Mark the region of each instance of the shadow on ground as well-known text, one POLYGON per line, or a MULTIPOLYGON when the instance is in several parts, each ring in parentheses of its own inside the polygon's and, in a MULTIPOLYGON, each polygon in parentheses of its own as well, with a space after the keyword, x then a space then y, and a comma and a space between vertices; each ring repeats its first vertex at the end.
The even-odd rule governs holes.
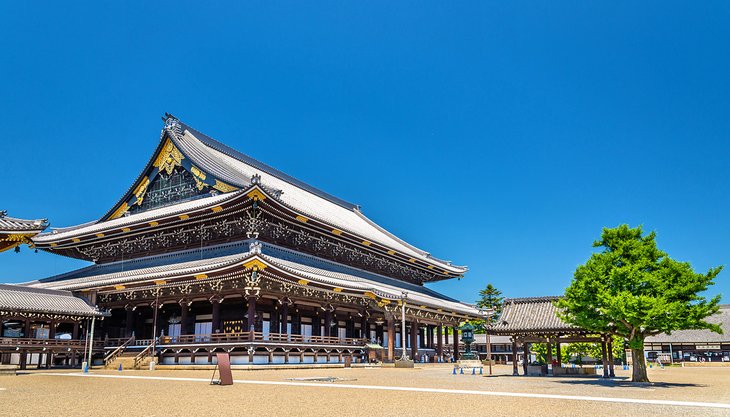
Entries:
POLYGON ((637 383, 631 382, 630 378, 624 377, 617 377, 619 378, 605 379, 600 378, 592 379, 581 379, 561 380, 556 378, 555 382, 562 384, 571 385, 601 386, 606 387, 639 388, 649 388, 653 389, 658 388, 675 388, 698 387, 703 387, 707 386, 703 384, 685 383, 653 382, 645 383, 637 383))

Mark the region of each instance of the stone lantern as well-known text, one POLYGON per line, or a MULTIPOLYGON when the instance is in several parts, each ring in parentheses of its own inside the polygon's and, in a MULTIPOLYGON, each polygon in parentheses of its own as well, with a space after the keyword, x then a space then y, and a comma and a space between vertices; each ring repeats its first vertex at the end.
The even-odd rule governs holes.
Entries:
POLYGON ((474 331, 475 327, 468 322, 460 328, 462 335, 461 341, 465 344, 465 353, 459 358, 462 360, 478 360, 478 355, 471 351, 471 345, 474 341, 474 331))

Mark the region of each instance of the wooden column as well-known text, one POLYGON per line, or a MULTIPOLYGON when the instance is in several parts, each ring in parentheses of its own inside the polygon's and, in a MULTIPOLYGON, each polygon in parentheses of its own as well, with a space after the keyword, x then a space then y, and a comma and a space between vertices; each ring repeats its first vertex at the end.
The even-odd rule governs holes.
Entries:
POLYGON ((547 342, 546 345, 547 350, 546 355, 546 360, 547 364, 551 365, 552 363, 552 344, 549 342, 547 342))
POLYGON ((369 332, 369 328, 366 311, 364 310, 362 311, 361 322, 361 331, 360 329, 361 334, 361 338, 369 340, 370 339, 369 332))
POLYGON ((331 325, 332 319, 332 313, 328 308, 325 312, 324 323, 324 336, 328 336, 327 337, 331 336, 332 324, 331 325))
POLYGON ((530 350, 529 343, 525 342, 523 342, 523 375, 527 375, 528 371, 528 369, 527 371, 530 356, 529 352, 530 350))
POLYGON ((603 338, 601 344, 602 365, 603 369, 603 378, 608 378, 609 376, 608 363, 607 354, 606 343, 605 338, 603 338))
POLYGON ((75 322, 73 327, 72 334, 72 339, 74 340, 78 340, 79 338, 79 323, 77 322, 75 322))
MULTIPOLYGON (((181 310, 180 319, 180 335, 188 335, 188 318, 189 308, 188 304, 186 300, 183 300, 179 302, 181 310)), ((215 330, 212 331, 215 332, 215 330)))
POLYGON ((24 336, 26 338, 32 338, 33 336, 31 333, 31 323, 30 319, 26 319, 25 323, 24 336))
POLYGON ((252 295, 247 297, 248 307, 247 316, 248 314, 247 321, 247 331, 251 331, 251 332, 255 331, 256 304, 256 296, 252 295))
POLYGON ((416 361, 416 356, 418 348, 417 343, 418 325, 415 320, 411 322, 410 336, 410 343, 411 359, 416 361))
POLYGON ((50 340, 54 340, 55 339, 56 329, 58 323, 54 321, 52 321, 50 322, 49 331, 49 338, 50 340))
POLYGON ((454 360, 459 360, 460 355, 459 348, 459 330, 458 326, 454 326, 452 327, 453 335, 453 341, 454 339, 453 345, 454 347, 453 352, 454 360))
MULTIPOLYGON (((282 303, 281 312, 281 317, 280 324, 281 328, 280 333, 284 334, 288 333, 287 329, 288 325, 288 303, 289 302, 285 301, 282 303)), ((288 359, 288 353, 286 358, 288 359)))
POLYGON ((615 377, 614 361, 613 350, 613 337, 609 335, 608 340, 608 346, 607 344, 608 355, 609 377, 615 377))
POLYGON ((221 298, 216 297, 211 300, 211 309, 212 313, 211 324, 211 328, 212 333, 222 333, 223 331, 220 316, 221 298))
POLYGON ((126 306, 125 309, 126 313, 125 332, 125 337, 129 338, 130 337, 132 336, 134 329, 134 311, 133 306, 126 306))
POLYGON ((556 357, 557 355, 556 361, 557 359, 557 366, 562 367, 561 347, 561 345, 559 339, 558 340, 556 343, 556 357))
POLYGON ((388 318, 387 322, 388 336, 387 359, 390 363, 394 361, 395 347, 395 317, 391 315, 388 318))
POLYGON ((24 370, 27 368, 27 352, 26 350, 22 350, 20 353, 19 365, 19 369, 24 370))
POLYGON ((443 325, 439 324, 437 328, 437 352, 438 358, 443 361, 443 325))

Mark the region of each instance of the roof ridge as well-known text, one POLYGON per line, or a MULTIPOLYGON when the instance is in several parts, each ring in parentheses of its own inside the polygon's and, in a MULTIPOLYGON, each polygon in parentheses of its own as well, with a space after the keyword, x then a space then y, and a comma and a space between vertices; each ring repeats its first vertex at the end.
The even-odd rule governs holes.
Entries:
POLYGON ((215 150, 233 158, 241 162, 248 164, 292 185, 293 185, 350 210, 354 210, 359 208, 358 204, 351 203, 317 188, 303 181, 293 177, 271 166, 237 150, 205 134, 183 122, 177 119, 184 129, 189 131, 191 134, 205 145, 215 150))

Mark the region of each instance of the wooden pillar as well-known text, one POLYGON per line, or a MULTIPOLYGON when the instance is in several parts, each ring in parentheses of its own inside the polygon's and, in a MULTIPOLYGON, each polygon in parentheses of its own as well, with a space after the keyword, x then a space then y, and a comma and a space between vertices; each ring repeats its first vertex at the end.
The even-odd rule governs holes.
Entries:
POLYGON ((393 362, 395 358, 394 359, 395 351, 395 317, 391 315, 387 319, 388 336, 387 359, 389 362, 393 362))
POLYGON ((53 353, 54 352, 50 351, 46 354, 46 368, 49 369, 51 368, 53 361, 53 353))
POLYGON ((546 345, 547 350, 546 355, 546 360, 547 364, 551 365, 552 363, 553 358, 552 355, 552 344, 549 342, 547 342, 546 345))
POLYGON ((188 335, 188 328, 187 323, 188 325, 189 306, 186 300, 183 300, 179 302, 181 310, 180 319, 180 335, 188 335))
POLYGON ((361 338, 370 340, 369 339, 369 329, 367 317, 366 310, 361 311, 361 319, 360 336, 361 338))
POLYGON ((414 319, 411 323, 410 336, 410 343, 411 359, 416 361, 416 356, 418 348, 417 344, 418 324, 414 319))
POLYGON ((79 338, 79 323, 77 322, 75 322, 73 326, 72 335, 72 339, 74 340, 78 340, 79 338))
POLYGON ((221 324, 220 313, 221 299, 217 297, 211 299, 211 309, 212 313, 211 324, 211 329, 212 333, 222 333, 223 331, 221 324))
POLYGON ((607 353, 605 337, 604 337, 601 342, 601 355, 603 371, 603 378, 608 378, 609 376, 608 365, 607 353))
POLYGON ((56 328, 58 324, 56 321, 52 321, 50 322, 49 331, 49 339, 51 340, 55 339, 56 329, 56 328))
POLYGON ((559 339, 556 342, 556 353, 557 359, 556 357, 558 367, 562 367, 561 347, 561 345, 559 339))
POLYGON ((608 352, 609 372, 609 377, 615 377, 614 361, 613 350, 613 337, 609 335, 608 340, 608 344, 607 348, 608 352))
MULTIPOLYGON (((280 329, 280 333, 284 334, 288 333, 287 329, 288 325, 288 303, 289 302, 285 301, 282 304, 281 310, 280 329)), ((288 352, 286 355, 285 361, 288 363, 288 352)))
POLYGON ((125 337, 129 338, 130 337, 131 337, 134 330, 134 312, 133 307, 129 305, 125 307, 126 314, 125 329, 125 337))
POLYGON ((458 326, 454 326, 452 327, 453 333, 454 344, 453 342, 454 350, 454 360, 459 360, 460 355, 459 348, 459 330, 458 326))
POLYGON ((31 333, 31 323, 30 319, 26 319, 25 323, 24 336, 26 338, 31 338, 33 337, 31 333))
POLYGON ((437 328, 437 354, 439 358, 443 361, 443 325, 439 324, 437 328))
POLYGON ((514 338, 512 341, 512 353, 513 371, 513 375, 515 376, 519 375, 518 370, 518 355, 517 351, 518 347, 517 342, 514 338))
POLYGON ((25 350, 21 350, 20 354, 19 365, 19 369, 21 370, 25 370, 27 367, 27 351, 25 350))
POLYGON ((248 304, 247 319, 247 331, 251 332, 255 331, 256 304, 256 296, 252 295, 247 297, 248 304))
POLYGON ((328 337, 331 336, 332 324, 331 325, 332 319, 332 314, 331 312, 328 308, 325 312, 324 323, 324 336, 328 337))
POLYGON ((523 374, 527 376, 530 356, 530 344, 527 342, 523 342, 523 374))

